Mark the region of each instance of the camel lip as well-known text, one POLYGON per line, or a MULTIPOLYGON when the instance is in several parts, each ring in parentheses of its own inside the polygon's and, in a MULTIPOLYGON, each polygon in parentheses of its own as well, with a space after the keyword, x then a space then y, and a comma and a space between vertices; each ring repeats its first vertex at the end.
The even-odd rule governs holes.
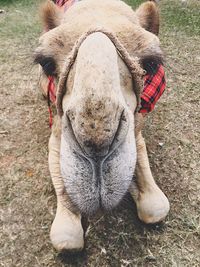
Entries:
MULTIPOLYGON (((125 191, 118 195, 118 189, 109 189, 109 193, 107 197, 108 189, 107 191, 107 186, 104 181, 105 177, 110 175, 110 171, 105 173, 105 168, 107 160, 109 160, 109 156, 105 158, 99 157, 95 159, 91 158, 81 155, 82 159, 90 164, 91 172, 91 179, 89 185, 93 184, 92 189, 93 187, 92 194, 92 198, 87 205, 81 205, 88 196, 88 192, 82 192, 82 202, 78 201, 78 203, 76 197, 74 200, 74 192, 67 191, 68 186, 65 184, 66 191, 75 207, 79 210, 81 214, 88 216, 94 216, 98 211, 105 212, 109 212, 118 206, 127 192, 130 185, 126 187, 125 191)), ((65 180, 67 176, 63 173, 61 174, 65 180)), ((112 158, 112 152, 109 154, 112 158)), ((133 173, 132 176, 133 178, 133 173)))
MULTIPOLYGON (((109 199, 109 202, 106 201, 101 193, 101 190, 98 190, 95 200, 94 200, 87 204, 87 206, 82 207, 82 205, 80 205, 75 201, 71 198, 72 203, 77 210, 78 211, 84 216, 91 217, 89 216, 93 217, 97 214, 100 213, 104 213, 102 214, 108 213, 117 208, 123 200, 127 193, 128 189, 127 187, 127 190, 122 196, 117 199, 114 197, 109 199)), ((70 193, 69 196, 70 198, 70 193)))
POLYGON ((104 213, 110 212, 114 209, 119 205, 126 194, 125 192, 120 198, 116 200, 117 199, 113 198, 114 202, 112 204, 112 199, 109 199, 109 204, 105 201, 102 194, 101 195, 101 190, 99 186, 99 189, 98 188, 97 193, 95 199, 87 204, 87 206, 81 207, 83 206, 79 204, 71 198, 70 193, 69 195, 72 204, 76 209, 78 211, 84 216, 91 217, 89 216, 94 217, 96 214, 101 213, 106 214, 104 213))

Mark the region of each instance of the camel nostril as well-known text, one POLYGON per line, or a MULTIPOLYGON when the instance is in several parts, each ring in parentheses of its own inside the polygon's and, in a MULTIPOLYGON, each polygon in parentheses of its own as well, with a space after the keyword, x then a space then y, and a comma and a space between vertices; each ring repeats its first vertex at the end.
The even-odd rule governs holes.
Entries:
POLYGON ((90 125, 91 129, 95 129, 95 123, 91 123, 90 125))

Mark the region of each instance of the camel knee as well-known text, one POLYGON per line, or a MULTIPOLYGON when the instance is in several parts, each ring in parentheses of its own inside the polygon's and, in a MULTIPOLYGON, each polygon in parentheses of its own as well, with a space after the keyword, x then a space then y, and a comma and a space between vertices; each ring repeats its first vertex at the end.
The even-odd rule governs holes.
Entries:
POLYGON ((81 217, 79 214, 75 214, 66 208, 60 205, 58 205, 56 215, 52 225, 50 235, 51 241, 55 249, 59 251, 65 250, 72 251, 79 251, 83 249, 84 245, 84 233, 81 222, 81 217))

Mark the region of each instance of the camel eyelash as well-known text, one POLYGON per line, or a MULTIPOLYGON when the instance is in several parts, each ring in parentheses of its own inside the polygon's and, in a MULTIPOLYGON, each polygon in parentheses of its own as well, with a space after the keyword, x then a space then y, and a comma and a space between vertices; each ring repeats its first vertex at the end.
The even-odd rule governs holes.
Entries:
POLYGON ((48 76, 56 76, 56 63, 54 59, 54 58, 38 54, 35 56, 34 63, 39 64, 40 64, 43 69, 44 73, 48 76))

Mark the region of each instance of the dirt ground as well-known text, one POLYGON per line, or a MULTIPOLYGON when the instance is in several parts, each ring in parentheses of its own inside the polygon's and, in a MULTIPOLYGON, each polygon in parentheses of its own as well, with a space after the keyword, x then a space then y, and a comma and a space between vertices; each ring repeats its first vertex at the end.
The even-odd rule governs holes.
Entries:
MULTIPOLYGON (((114 212, 92 220, 86 239, 86 247, 84 252, 77 255, 58 255, 50 243, 49 234, 51 224, 54 217, 56 205, 56 199, 49 175, 47 160, 47 145, 50 132, 48 125, 48 114, 46 102, 38 91, 37 69, 32 63, 32 55, 37 43, 38 37, 41 30, 37 16, 37 6, 40 1, 31 1, 22 0, 16 1, 0 0, 0 8, 6 12, 0 13, 0 189, 0 267, 53 267, 76 266, 112 267, 143 266, 162 266, 195 267, 200 266, 200 169, 199 165, 200 155, 200 89, 200 21, 199 17, 200 2, 191 0, 181 1, 160 1, 162 23, 160 36, 163 49, 166 55, 166 68, 168 84, 167 90, 155 110, 149 115, 144 133, 146 137, 152 170, 156 180, 171 202, 171 211, 164 224, 147 227, 138 220, 134 204, 129 199, 114 212)), ((136 5, 140 1, 128 0, 130 4, 136 5)))

